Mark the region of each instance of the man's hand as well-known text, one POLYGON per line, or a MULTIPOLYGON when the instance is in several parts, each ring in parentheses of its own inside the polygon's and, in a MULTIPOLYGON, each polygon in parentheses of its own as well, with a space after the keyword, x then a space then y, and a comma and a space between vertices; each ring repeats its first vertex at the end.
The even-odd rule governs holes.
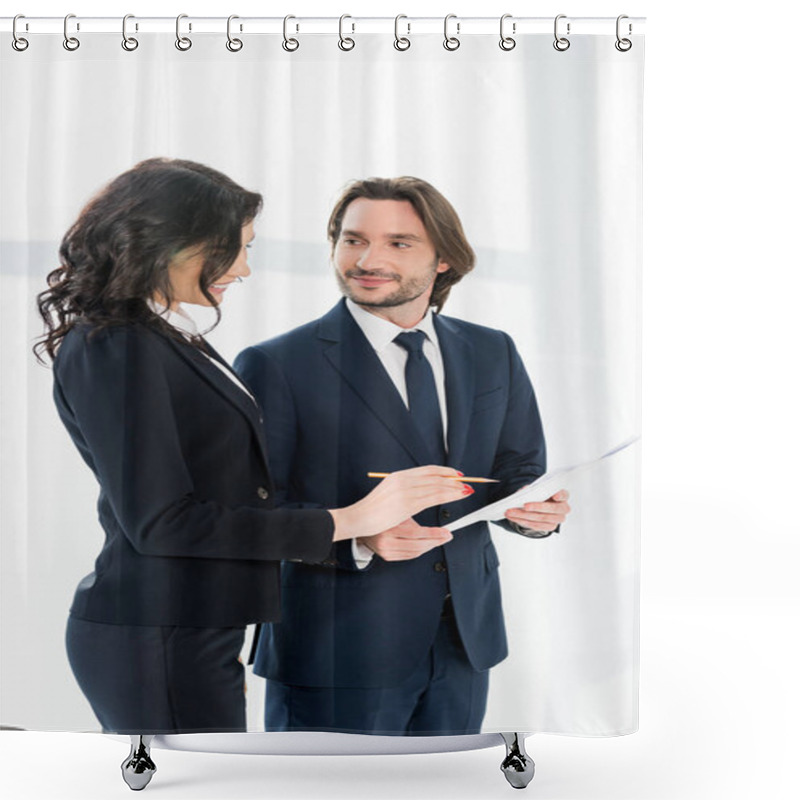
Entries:
POLYGON ((361 537, 356 541, 366 546, 386 561, 397 561, 413 559, 436 547, 440 546, 454 538, 451 532, 441 528, 423 527, 419 525, 411 518, 396 526, 380 533, 369 537, 361 537))
POLYGON ((551 532, 559 525, 565 521, 567 514, 571 511, 567 501, 569 494, 566 490, 559 490, 546 501, 525 503, 524 506, 507 510, 505 514, 505 518, 527 529, 545 532, 551 532))

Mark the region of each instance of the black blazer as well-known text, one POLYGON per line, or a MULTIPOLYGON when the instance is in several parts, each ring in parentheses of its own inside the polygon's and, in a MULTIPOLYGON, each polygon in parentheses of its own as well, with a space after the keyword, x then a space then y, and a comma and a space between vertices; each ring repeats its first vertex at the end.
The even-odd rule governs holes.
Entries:
MULTIPOLYGON (((283 559, 322 560, 330 551, 334 521, 325 509, 273 510, 273 487, 267 464, 259 410, 253 401, 195 347, 140 323, 93 331, 90 325, 78 325, 65 336, 54 363, 54 398, 63 423, 100 485, 98 515, 106 538, 93 572, 80 582, 71 610, 72 615, 92 621, 121 624, 225 627, 279 619, 279 562, 283 559)), ((87 532, 64 530, 61 535, 91 535, 87 532)))

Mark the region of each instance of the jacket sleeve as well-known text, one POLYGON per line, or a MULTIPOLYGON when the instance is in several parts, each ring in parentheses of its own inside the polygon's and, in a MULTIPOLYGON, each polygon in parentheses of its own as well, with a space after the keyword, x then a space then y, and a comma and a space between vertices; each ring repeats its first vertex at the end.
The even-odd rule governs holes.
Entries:
MULTIPOLYGON (((156 345, 154 333, 132 326, 121 326, 83 336, 56 360, 56 390, 66 411, 67 428, 96 476, 116 521, 137 552, 147 555, 225 559, 272 560, 290 559, 317 560, 330 550, 334 522, 325 510, 280 510, 258 505, 258 487, 265 475, 243 475, 243 481, 252 483, 253 505, 230 506, 197 496, 179 437, 178 416, 192 411, 174 406, 163 348, 156 345)), ((231 465, 219 464, 219 470, 231 469, 231 465)))
MULTIPOLYGON (((511 338, 504 334, 508 350, 509 378, 509 396, 507 409, 500 435, 492 472, 492 476, 500 481, 490 503, 498 500, 529 484, 546 472, 546 450, 543 428, 533 387, 523 363, 511 338)), ((507 520, 498 520, 497 523, 516 533, 522 533, 519 527, 507 520)), ((541 533, 530 538, 543 538, 541 533)))

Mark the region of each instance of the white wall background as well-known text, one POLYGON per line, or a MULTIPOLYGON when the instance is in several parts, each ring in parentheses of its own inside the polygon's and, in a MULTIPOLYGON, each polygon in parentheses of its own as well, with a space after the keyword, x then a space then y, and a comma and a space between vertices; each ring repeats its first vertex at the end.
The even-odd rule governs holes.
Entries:
MULTIPOLYGON (((793 510, 800 390, 797 385, 798 203, 791 190, 797 185, 800 132, 794 109, 797 72, 792 43, 800 18, 797 9, 770 1, 755 6, 676 0, 621 8, 602 1, 496 7, 490 0, 409 2, 402 8, 365 0, 341 6, 303 0, 286 9, 240 0, 235 8, 196 1, 191 7, 141 1, 135 6, 85 1, 80 8, 44 1, 18 11, 34 17, 74 12, 89 16, 203 14, 381 15, 414 14, 614 16, 620 13, 648 16, 645 103, 644 385, 641 729, 637 735, 607 741, 538 736, 528 742, 539 772, 528 792, 540 798, 694 798, 795 797, 798 785, 792 766, 800 739, 794 727, 800 700, 796 677, 800 662, 795 645, 800 597, 795 576, 800 528, 793 510)), ((149 791, 170 798, 265 797, 499 798, 511 791, 497 771, 502 752, 496 751, 410 757, 288 758, 156 753, 160 771, 149 791)), ((103 736, 2 733, 3 786, 16 798, 63 797, 106 798, 125 791, 117 767, 126 747, 103 736)))

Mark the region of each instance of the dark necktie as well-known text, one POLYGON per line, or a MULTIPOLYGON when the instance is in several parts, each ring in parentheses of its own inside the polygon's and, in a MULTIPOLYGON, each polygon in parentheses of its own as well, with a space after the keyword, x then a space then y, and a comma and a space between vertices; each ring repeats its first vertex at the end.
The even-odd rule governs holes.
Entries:
POLYGON ((433 371, 429 362, 423 352, 423 344, 427 336, 422 331, 413 331, 397 335, 394 341, 408 352, 405 370, 406 388, 410 413, 422 437, 428 445, 435 464, 446 465, 442 419, 433 371))

